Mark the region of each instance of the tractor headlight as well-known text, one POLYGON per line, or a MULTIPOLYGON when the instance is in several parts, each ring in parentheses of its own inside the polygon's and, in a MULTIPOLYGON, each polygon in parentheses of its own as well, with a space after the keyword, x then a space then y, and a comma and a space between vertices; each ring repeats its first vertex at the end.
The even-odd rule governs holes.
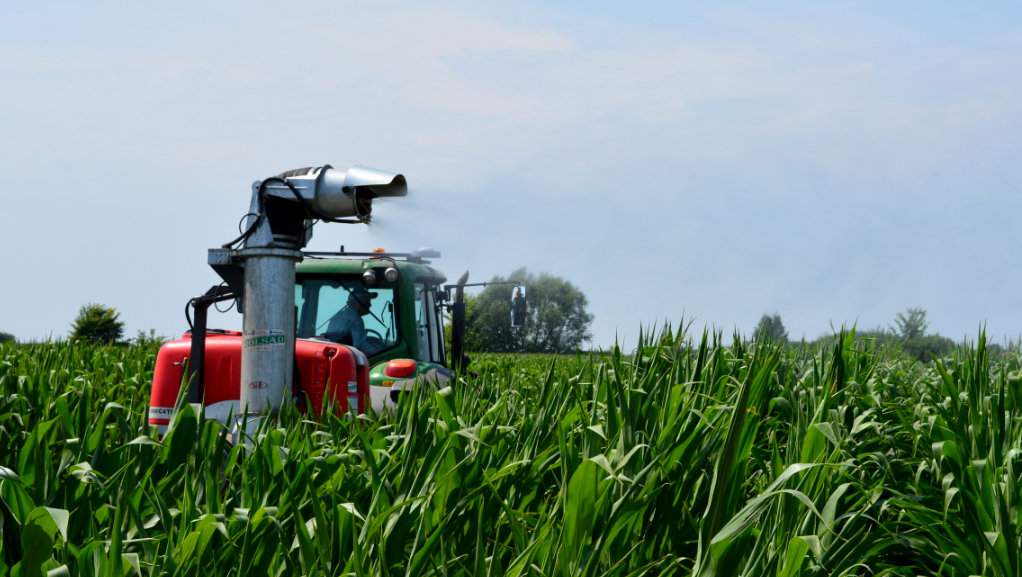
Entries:
POLYGON ((384 276, 387 282, 392 283, 398 282, 399 274, 399 270, 395 267, 388 267, 384 272, 384 276))

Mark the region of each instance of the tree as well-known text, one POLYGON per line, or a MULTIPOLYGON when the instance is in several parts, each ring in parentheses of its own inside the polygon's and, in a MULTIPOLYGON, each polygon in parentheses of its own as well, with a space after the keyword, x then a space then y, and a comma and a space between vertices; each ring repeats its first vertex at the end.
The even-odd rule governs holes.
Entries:
POLYGON ((898 313, 895 322, 895 326, 891 329, 903 340, 907 340, 920 338, 924 336, 928 325, 926 318, 926 311, 921 308, 909 308, 903 313, 898 313))
POLYGON ((909 308, 904 313, 900 313, 896 316, 895 325, 891 330, 898 336, 902 349, 909 355, 923 362, 929 362, 934 359, 949 354, 956 344, 950 339, 936 334, 926 335, 928 324, 926 318, 927 312, 921 308, 909 308))
POLYGON ((15 338, 14 335, 4 332, 0 332, 0 344, 7 342, 14 342, 15 338))
POLYGON ((123 322, 119 320, 119 313, 113 308, 94 303, 90 303, 81 308, 73 324, 70 339, 79 340, 102 344, 111 344, 121 340, 123 333, 123 322))
POLYGON ((754 340, 764 342, 786 343, 788 340, 788 334, 786 329, 779 314, 770 315, 764 314, 759 321, 754 331, 753 336, 754 340))
POLYGON ((569 282, 556 276, 547 274, 533 275, 522 268, 515 271, 507 278, 495 277, 492 282, 516 282, 527 288, 528 310, 525 325, 520 329, 512 329, 510 325, 510 302, 512 286, 506 285, 489 286, 478 295, 467 299, 465 350, 485 352, 510 352, 515 351, 557 353, 574 352, 591 339, 589 328, 593 318, 587 309, 588 303, 584 293, 569 282))

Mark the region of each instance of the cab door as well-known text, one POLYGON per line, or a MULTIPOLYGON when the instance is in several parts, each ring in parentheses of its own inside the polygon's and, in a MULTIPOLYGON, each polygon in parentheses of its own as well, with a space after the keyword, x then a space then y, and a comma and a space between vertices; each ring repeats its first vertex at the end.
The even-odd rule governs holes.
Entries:
POLYGON ((416 360, 441 364, 445 364, 443 338, 442 317, 439 313, 438 302, 435 285, 416 282, 414 286, 414 304, 415 316, 416 360))

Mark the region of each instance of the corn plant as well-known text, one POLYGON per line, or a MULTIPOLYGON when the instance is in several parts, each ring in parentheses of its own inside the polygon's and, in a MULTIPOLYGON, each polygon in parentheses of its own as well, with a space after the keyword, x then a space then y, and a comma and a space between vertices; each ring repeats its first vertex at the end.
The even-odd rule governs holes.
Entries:
POLYGON ((1019 456, 1022 445, 1022 369, 1016 355, 991 361, 984 338, 928 366, 841 333, 831 347, 785 347, 707 332, 695 335, 669 328, 641 333, 636 350, 569 356, 478 355, 471 372, 441 390, 422 386, 404 397, 395 414, 314 420, 290 408, 263 423, 251 443, 236 443, 229 430, 183 402, 164 437, 146 426, 147 399, 155 349, 59 343, 0 345, 0 575, 250 575, 692 575, 707 576, 885 575, 1018 576, 1021 546, 1019 456))

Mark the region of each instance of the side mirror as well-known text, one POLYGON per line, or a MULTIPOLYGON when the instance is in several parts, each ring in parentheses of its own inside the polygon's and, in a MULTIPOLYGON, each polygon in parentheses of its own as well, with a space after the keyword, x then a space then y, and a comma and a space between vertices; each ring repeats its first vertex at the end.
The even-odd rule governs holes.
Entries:
POLYGON ((525 324, 528 311, 528 307, 526 295, 526 287, 519 285, 513 288, 511 298, 511 328, 521 328, 525 324))

